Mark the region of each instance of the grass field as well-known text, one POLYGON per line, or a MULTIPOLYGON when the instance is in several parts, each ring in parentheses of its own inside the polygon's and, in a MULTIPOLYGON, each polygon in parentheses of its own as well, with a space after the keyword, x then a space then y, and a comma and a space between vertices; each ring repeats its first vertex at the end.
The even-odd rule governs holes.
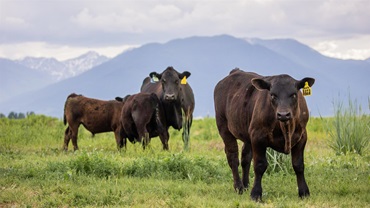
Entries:
MULTIPOLYGON (((305 152, 305 173, 311 196, 302 200, 298 197, 296 179, 287 155, 281 159, 283 168, 277 168, 272 161, 263 178, 263 202, 257 203, 249 199, 250 189, 242 195, 238 195, 233 189, 232 175, 226 160, 222 141, 218 134, 214 118, 195 120, 191 132, 190 151, 183 151, 182 132, 171 130, 169 143, 170 151, 163 151, 159 138, 153 138, 149 148, 143 151, 141 145, 128 143, 127 151, 117 151, 113 133, 98 134, 94 137, 81 126, 79 136, 79 151, 73 152, 71 143, 68 152, 62 151, 65 127, 60 119, 37 115, 24 119, 16 120, 0 119, 0 207, 352 207, 370 207, 370 155, 367 148, 361 156, 354 153, 338 155, 329 146, 328 134, 325 127, 328 119, 312 118, 308 124, 308 134, 309 138, 305 152)), ((252 182, 254 175, 252 170, 250 176, 252 182)))

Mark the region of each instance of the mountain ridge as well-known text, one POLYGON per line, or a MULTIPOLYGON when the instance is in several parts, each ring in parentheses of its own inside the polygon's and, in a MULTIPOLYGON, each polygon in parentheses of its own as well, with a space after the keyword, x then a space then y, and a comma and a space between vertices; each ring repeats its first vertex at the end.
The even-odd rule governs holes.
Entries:
POLYGON ((88 51, 80 56, 62 61, 58 61, 58 60, 54 58, 36 57, 26 57, 22 59, 14 61, 20 64, 29 68, 37 70, 50 75, 55 80, 53 81, 58 81, 72 77, 82 73, 88 70, 109 60, 109 58, 105 56, 101 55, 94 51, 88 51))
POLYGON ((213 89, 217 82, 229 74, 230 70, 236 67, 246 71, 252 71, 265 76, 277 74, 288 74, 297 79, 301 79, 306 76, 315 78, 316 82, 312 89, 313 95, 306 98, 312 115, 333 115, 333 100, 340 94, 346 96, 350 87, 351 97, 366 100, 359 103, 367 105, 367 98, 370 94, 366 90, 364 82, 370 75, 370 63, 365 61, 353 61, 332 59, 324 56, 295 40, 287 43, 298 44, 294 47, 284 46, 284 41, 266 42, 255 42, 227 35, 211 36, 212 37, 196 36, 172 40, 165 43, 150 43, 123 53, 77 76, 55 83, 33 93, 29 93, 12 100, 13 105, 9 102, 0 104, 0 112, 15 111, 32 111, 62 118, 65 99, 72 92, 99 99, 106 100, 112 99, 116 96, 123 96, 139 92, 143 79, 153 71, 162 72, 167 66, 172 66, 180 72, 189 71, 193 74, 187 80, 193 89, 195 96, 195 107, 194 116, 214 116, 213 101, 213 89), (308 54, 297 57, 297 48, 308 54), (28 100, 19 104, 20 100, 28 100))

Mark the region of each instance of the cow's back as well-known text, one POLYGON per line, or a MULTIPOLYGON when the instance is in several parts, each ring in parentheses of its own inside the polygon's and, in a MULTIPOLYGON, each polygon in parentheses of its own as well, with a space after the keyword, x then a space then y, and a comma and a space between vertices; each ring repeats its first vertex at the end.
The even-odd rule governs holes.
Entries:
POLYGON ((158 98, 160 98, 162 93, 163 93, 161 85, 161 83, 157 82, 152 83, 150 80, 152 79, 150 77, 146 77, 143 81, 140 91, 140 92, 149 93, 154 93, 156 94, 158 98))
POLYGON ((251 83, 251 79, 262 77, 259 75, 254 73, 241 71, 241 70, 234 69, 230 74, 219 82, 216 86, 214 92, 214 100, 216 115, 216 121, 218 125, 227 126, 230 132, 234 134, 235 137, 242 139, 241 136, 248 134, 248 127, 251 117, 252 116, 256 98, 255 94, 259 92, 255 88, 251 83))
POLYGON ((120 113, 123 103, 115 100, 105 101, 86 97, 79 95, 78 96, 68 97, 65 106, 65 117, 69 124, 83 124, 85 128, 94 134, 97 133, 112 131, 112 129, 116 127, 115 125, 119 124, 120 113))

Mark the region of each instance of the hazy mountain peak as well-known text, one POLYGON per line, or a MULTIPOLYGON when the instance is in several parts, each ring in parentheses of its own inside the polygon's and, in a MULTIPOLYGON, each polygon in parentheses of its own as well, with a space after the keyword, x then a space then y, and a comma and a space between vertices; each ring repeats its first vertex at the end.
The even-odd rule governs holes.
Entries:
POLYGON ((16 60, 16 62, 22 65, 45 73, 49 75, 56 81, 57 81, 72 77, 82 73, 94 67, 103 63, 109 59, 108 57, 101 55, 94 51, 90 51, 75 58, 74 58, 63 61, 59 61, 55 58, 35 57, 26 57, 20 60, 16 60))

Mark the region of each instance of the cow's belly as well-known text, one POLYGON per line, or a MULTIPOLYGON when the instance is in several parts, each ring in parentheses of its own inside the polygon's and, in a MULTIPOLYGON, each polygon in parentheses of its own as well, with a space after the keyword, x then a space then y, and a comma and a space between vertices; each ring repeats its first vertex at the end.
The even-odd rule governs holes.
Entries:
POLYGON ((82 123, 85 128, 89 131, 94 134, 99 133, 101 133, 113 131, 111 125, 110 127, 110 122, 98 122, 95 120, 91 120, 87 121, 83 121, 82 123))

